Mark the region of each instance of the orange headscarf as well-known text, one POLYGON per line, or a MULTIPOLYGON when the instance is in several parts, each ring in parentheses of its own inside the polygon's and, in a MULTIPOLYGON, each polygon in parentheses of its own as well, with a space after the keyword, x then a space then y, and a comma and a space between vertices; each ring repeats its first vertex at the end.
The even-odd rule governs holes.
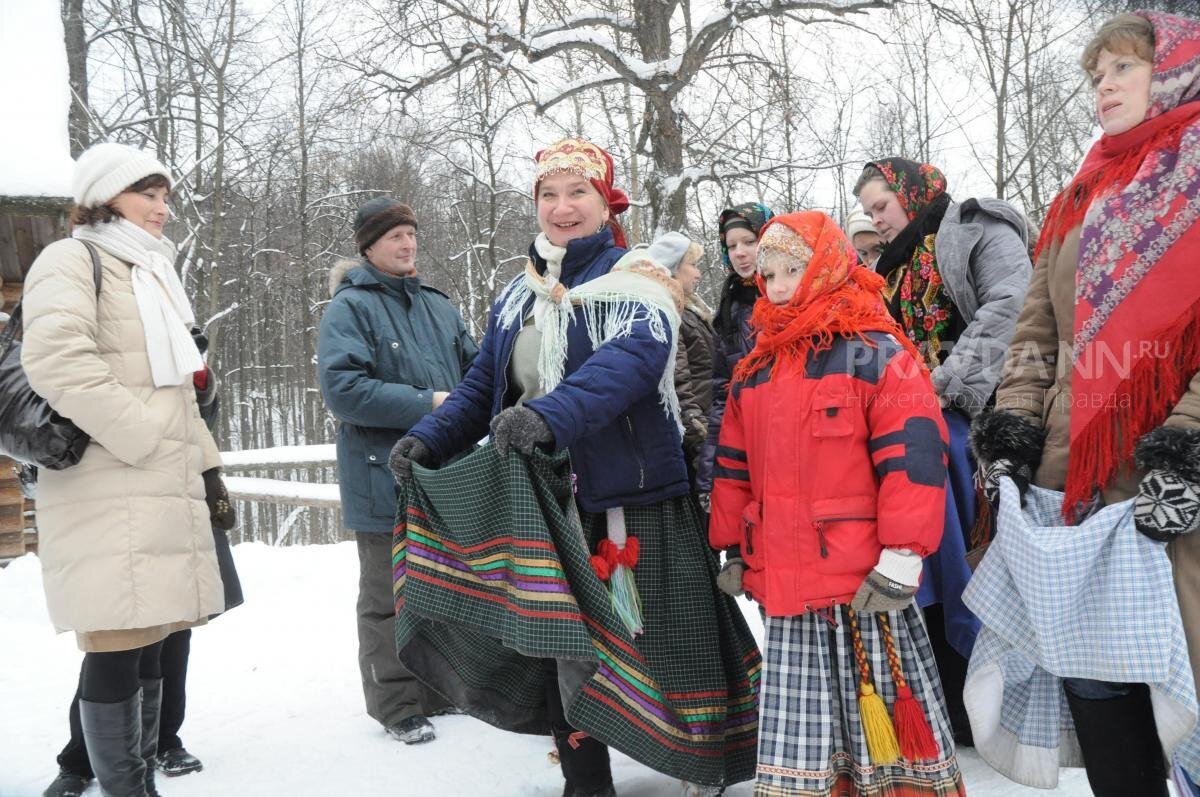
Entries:
MULTIPOLYGON (((831 348, 834 334, 849 338, 856 336, 870 343, 864 334, 869 331, 888 332, 920 362, 920 357, 911 342, 889 314, 882 297, 884 278, 857 264, 857 253, 839 226, 827 215, 818 211, 803 211, 775 217, 760 230, 759 258, 778 252, 795 256, 800 252, 812 252, 799 285, 788 304, 776 306, 764 297, 756 302, 750 324, 756 335, 755 347, 736 367, 733 379, 741 381, 772 362, 803 368, 810 354, 831 348), (786 229, 770 231, 778 225, 784 225, 786 229)), ((761 292, 765 296, 765 284, 760 273, 756 278, 761 292)))

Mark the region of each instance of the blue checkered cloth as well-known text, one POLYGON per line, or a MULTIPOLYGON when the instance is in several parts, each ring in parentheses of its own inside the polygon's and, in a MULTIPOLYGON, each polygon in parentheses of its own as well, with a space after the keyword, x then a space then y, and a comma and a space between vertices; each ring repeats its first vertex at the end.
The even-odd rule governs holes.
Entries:
POLYGON ((1035 787, 1055 788, 1060 766, 1083 766, 1082 758, 1060 680, 1067 677, 1149 685, 1160 738, 1168 755, 1174 754, 1189 772, 1200 762, 1200 738, 1196 735, 1197 699, 1166 547, 1137 533, 1133 523, 1132 500, 1104 507, 1077 526, 1067 526, 1061 514, 1062 493, 1031 486, 1023 511, 1017 486, 1006 477, 1001 482, 996 536, 964 594, 964 601, 984 623, 971 658, 964 695, 978 753, 997 771, 1016 782, 1035 787))

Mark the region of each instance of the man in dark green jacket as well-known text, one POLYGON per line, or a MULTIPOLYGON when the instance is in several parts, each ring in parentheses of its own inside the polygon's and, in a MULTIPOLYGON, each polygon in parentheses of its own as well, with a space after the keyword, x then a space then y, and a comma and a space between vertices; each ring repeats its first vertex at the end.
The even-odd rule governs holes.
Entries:
POLYGON ((378 198, 360 206, 353 223, 361 259, 339 261, 330 272, 331 299, 320 325, 318 358, 320 385, 328 409, 340 421, 337 436, 338 470, 344 525, 355 532, 360 562, 358 613, 359 661, 368 715, 380 722, 389 733, 405 743, 425 742, 435 738, 428 716, 448 708, 443 698, 420 684, 398 661, 394 646, 391 539, 398 491, 388 466, 389 450, 410 427, 440 404, 465 373, 478 350, 460 315, 444 294, 420 282, 416 269, 417 223, 410 207, 390 198, 378 198))

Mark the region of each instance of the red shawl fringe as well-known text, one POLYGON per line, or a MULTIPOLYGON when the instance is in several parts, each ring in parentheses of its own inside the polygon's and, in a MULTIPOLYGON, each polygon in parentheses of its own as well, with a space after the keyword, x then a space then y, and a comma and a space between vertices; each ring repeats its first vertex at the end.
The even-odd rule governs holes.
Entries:
POLYGON ((1105 407, 1096 413, 1085 428, 1071 439, 1063 508, 1067 523, 1074 523, 1077 508, 1091 501, 1096 489, 1107 486, 1122 464, 1131 462, 1138 439, 1163 423, 1188 387, 1190 381, 1200 368, 1200 303, 1194 305, 1158 337, 1159 343, 1169 347, 1165 356, 1143 356, 1132 366, 1130 376, 1119 384, 1105 407))

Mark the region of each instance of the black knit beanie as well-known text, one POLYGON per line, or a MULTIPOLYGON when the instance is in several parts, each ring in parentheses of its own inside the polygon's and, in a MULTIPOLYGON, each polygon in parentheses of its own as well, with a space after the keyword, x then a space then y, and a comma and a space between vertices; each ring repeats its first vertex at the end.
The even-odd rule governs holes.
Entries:
POLYGON ((358 208, 354 221, 355 242, 361 255, 381 237, 396 226, 407 225, 417 228, 415 215, 409 206, 391 198, 382 197, 368 201, 358 208))

